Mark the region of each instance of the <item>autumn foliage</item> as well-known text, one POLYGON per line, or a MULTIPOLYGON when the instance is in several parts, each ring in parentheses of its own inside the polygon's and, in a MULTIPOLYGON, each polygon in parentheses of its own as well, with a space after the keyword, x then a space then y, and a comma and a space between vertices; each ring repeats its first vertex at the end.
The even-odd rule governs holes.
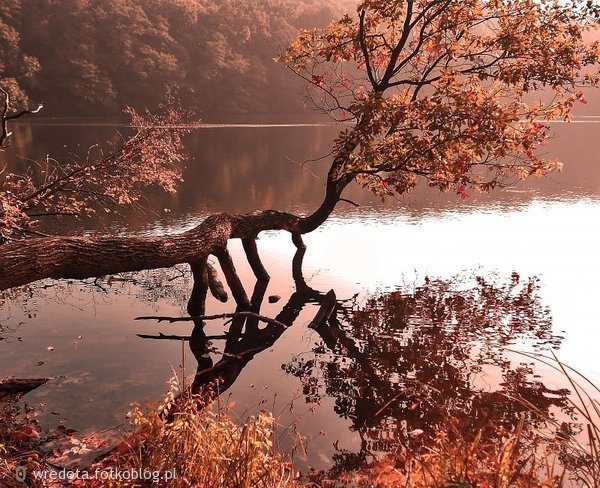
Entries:
MULTIPOLYGON (((45 160, 32 162, 25 174, 16 174, 0 168, 0 239, 8 239, 15 236, 37 233, 35 228, 40 218, 50 216, 62 216, 81 217, 99 212, 114 212, 126 205, 138 204, 146 187, 158 187, 173 194, 182 175, 184 154, 182 136, 190 130, 190 115, 171 100, 164 105, 159 113, 138 112, 131 108, 125 110, 130 117, 133 133, 127 137, 119 136, 105 146, 96 145, 89 148, 86 154, 75 156, 68 160, 57 160, 48 156, 45 160)), ((3 142, 6 146, 11 139, 6 138, 3 142)))
POLYGON ((281 58, 295 72, 313 85, 318 95, 312 95, 319 107, 338 121, 354 122, 354 126, 342 131, 336 143, 336 152, 350 154, 333 169, 337 178, 354 177, 365 187, 381 196, 406 193, 421 180, 441 190, 453 190, 464 199, 470 191, 487 191, 532 175, 541 176, 561 167, 558 161, 546 158, 540 150, 549 134, 548 120, 557 119, 568 120, 575 102, 586 102, 581 88, 598 85, 599 42, 586 43, 583 33, 599 25, 597 14, 591 2, 574 2, 568 5, 556 2, 527 0, 428 0, 388 2, 370 0, 359 2, 356 16, 347 15, 323 29, 303 31, 281 58))
POLYGON ((146 107, 154 109, 161 100, 164 86, 178 86, 186 98, 186 104, 208 120, 222 121, 224 114, 272 113, 289 109, 291 114, 302 108, 302 100, 294 97, 298 89, 293 77, 272 62, 273 57, 294 38, 299 28, 326 25, 340 10, 336 3, 349 0, 283 0, 267 1, 245 0, 90 0, 83 1, 30 0, 3 0, 0 4, 0 85, 10 91, 15 107, 20 108, 42 100, 51 116, 115 116, 125 104, 140 109, 146 107))
MULTIPOLYGON (((545 155, 542 149, 549 135, 549 121, 559 119, 568 121, 575 102, 585 103, 584 88, 598 85, 599 42, 586 42, 585 32, 598 27, 598 10, 591 2, 575 1, 569 4, 532 0, 413 0, 386 2, 372 0, 359 2, 356 15, 346 15, 322 29, 303 31, 280 58, 316 91, 315 102, 328 114, 345 125, 335 142, 324 204, 296 230, 308 233, 322 223, 334 209, 345 187, 354 180, 381 197, 408 192, 420 181, 444 191, 452 191, 465 200, 472 192, 487 191, 532 176, 542 176, 562 166, 560 162, 545 155)), ((48 159, 31 166, 28 174, 0 174, 0 234, 4 239, 16 232, 30 232, 36 219, 43 215, 78 215, 138 201, 144 186, 157 185, 171 192, 180 174, 181 129, 171 131, 164 127, 179 127, 181 114, 171 110, 160 119, 130 111, 137 133, 121 145, 105 152, 93 147, 86 157, 64 163, 48 159)))

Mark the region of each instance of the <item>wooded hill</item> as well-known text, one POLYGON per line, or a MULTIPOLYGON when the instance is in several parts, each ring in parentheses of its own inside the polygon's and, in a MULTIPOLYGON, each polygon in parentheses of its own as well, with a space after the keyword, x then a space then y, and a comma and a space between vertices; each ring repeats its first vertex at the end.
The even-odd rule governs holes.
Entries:
POLYGON ((217 120, 225 114, 250 114, 295 113, 301 108, 303 101, 298 95, 300 82, 281 65, 277 65, 273 60, 297 34, 300 27, 310 28, 324 25, 343 9, 351 8, 350 2, 328 2, 324 0, 69 0, 3 0, 0 5, 0 85, 11 92, 12 98, 22 104, 44 102, 46 116, 84 116, 119 115, 125 105, 153 108, 164 96, 166 86, 177 87, 180 98, 206 120, 217 120))

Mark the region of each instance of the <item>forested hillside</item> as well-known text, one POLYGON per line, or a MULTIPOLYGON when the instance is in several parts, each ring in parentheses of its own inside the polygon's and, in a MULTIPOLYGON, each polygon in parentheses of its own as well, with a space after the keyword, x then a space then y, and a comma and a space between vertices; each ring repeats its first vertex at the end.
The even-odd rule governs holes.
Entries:
POLYGON ((275 64, 273 59, 295 35, 300 27, 313 27, 326 24, 342 7, 323 0, 1 0, 0 5, 0 85, 10 91, 15 101, 44 102, 46 116, 91 116, 119 114, 124 106, 154 107, 164 95, 166 86, 177 87, 181 99, 206 120, 216 120, 224 114, 247 114, 292 113, 300 109, 303 100, 297 94, 300 84, 283 66, 275 64))

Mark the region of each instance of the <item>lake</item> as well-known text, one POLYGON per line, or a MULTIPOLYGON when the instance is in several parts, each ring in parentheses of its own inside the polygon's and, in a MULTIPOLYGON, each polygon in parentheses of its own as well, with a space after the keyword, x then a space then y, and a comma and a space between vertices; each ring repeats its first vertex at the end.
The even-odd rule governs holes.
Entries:
MULTIPOLYGON (((598 298, 600 269, 600 157, 598 151, 599 119, 580 116, 570 125, 556 123, 548 151, 566 163, 563 172, 487 195, 470 195, 466 201, 422 187, 399 200, 381 202, 355 186, 344 195, 361 206, 342 203, 326 224, 304 238, 308 248, 303 258, 302 279, 291 274, 295 251, 288 234, 273 232, 262 234, 257 246, 271 279, 266 289, 256 287, 239 242, 232 241, 230 249, 248 293, 261 313, 293 324, 285 330, 213 320, 193 333, 190 323, 169 324, 134 320, 143 315, 183 316, 192 281, 185 267, 96 280, 43 282, 4 299, 0 311, 0 376, 30 377, 51 376, 57 378, 23 398, 41 408, 41 425, 50 428, 62 423, 85 434, 112 428, 117 435, 132 402, 161 399, 173 371, 201 379, 216 371, 224 376, 221 398, 243 418, 265 408, 278 414, 283 445, 289 444, 285 429, 292 424, 309 439, 307 452, 296 453, 299 469, 351 466, 377 453, 392 451, 413 429, 432 430, 442 411, 450 411, 474 429, 491 417, 511 423, 522 407, 510 398, 519 394, 544 410, 566 418, 564 377, 519 352, 551 354, 600 383, 598 298), (317 332, 307 326, 317 311, 320 298, 331 289, 342 302, 334 325, 317 332), (191 337, 190 341, 144 338, 160 334, 191 337)), ((326 156, 337 131, 332 125, 272 127, 213 126, 196 130, 186 140, 190 156, 179 192, 171 196, 150 190, 140 212, 125 208, 121 217, 42 225, 42 230, 58 233, 102 232, 152 234, 176 233, 196 225, 212 212, 243 212, 271 208, 302 213, 317 207, 322 195, 327 161, 302 162, 326 156)), ((66 157, 110 136, 119 129, 106 124, 17 124, 10 155, 12 169, 27 167, 25 158, 66 157)), ((235 304, 208 300, 207 313, 232 312, 235 304)))

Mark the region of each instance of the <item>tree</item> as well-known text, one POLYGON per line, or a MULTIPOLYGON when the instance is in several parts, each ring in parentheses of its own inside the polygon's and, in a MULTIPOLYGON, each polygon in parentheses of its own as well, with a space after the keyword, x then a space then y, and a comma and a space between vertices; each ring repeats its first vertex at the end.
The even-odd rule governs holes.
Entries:
MULTIPOLYGON (((322 0, 295 1, 291 0, 262 1, 248 0, 158 0, 151 2, 143 0, 92 0, 80 2, 5 0, 0 8, 0 49, 3 54, 0 64, 0 80, 16 82, 31 99, 43 100, 53 115, 86 116, 92 113, 113 115, 124 105, 153 108, 160 102, 164 84, 177 85, 186 92, 187 103, 206 117, 222 117, 226 112, 248 113, 289 108, 285 95, 297 91, 297 85, 290 82, 290 75, 272 63, 272 58, 295 37, 299 26, 326 25, 333 17, 336 6, 322 0), (28 60, 37 62, 35 77, 30 77, 25 69, 28 60)), ((300 99, 292 108, 301 109, 300 99)), ((16 102, 16 92, 11 97, 16 102)))
POLYGON ((566 7, 545 1, 521 0, 517 1, 447 0, 408 1, 390 3, 364 1, 359 4, 357 20, 346 16, 323 31, 305 31, 288 50, 283 58, 292 70, 323 91, 322 108, 334 117, 356 121, 354 127, 341 133, 336 143, 337 158, 332 167, 334 178, 341 183, 356 178, 363 186, 380 195, 402 194, 414 187, 421 178, 430 186, 446 190, 453 189, 465 199, 468 190, 487 191, 533 174, 541 176, 560 166, 558 162, 545 160, 536 152, 547 136, 548 126, 543 122, 555 118, 568 119, 575 100, 584 101, 581 87, 598 83, 599 42, 586 45, 581 35, 593 12, 579 5, 566 7), (527 102, 544 89, 547 102, 527 102))
POLYGON ((21 0, 6 0, 0 7, 0 52, 2 52, 2 59, 0 59, 0 85, 11 97, 15 106, 22 107, 27 101, 27 96, 21 82, 31 79, 39 70, 39 63, 36 58, 25 53, 21 44, 20 35, 15 25, 21 10, 21 0))
MULTIPOLYGON (((7 173, 5 168, 0 171, 0 242, 13 240, 16 236, 42 235, 34 229, 40 217, 65 216, 80 217, 100 211, 108 212, 115 211, 121 206, 137 203, 142 195, 142 189, 149 186, 157 186, 168 192, 174 192, 182 171, 180 163, 183 158, 182 135, 189 131, 185 112, 176 106, 170 96, 159 114, 144 113, 140 114, 130 108, 126 110, 130 116, 134 134, 118 141, 105 148, 98 146, 91 147, 86 155, 67 161, 59 161, 49 157, 30 166, 26 174, 7 173)), ((0 86, 0 92, 4 97, 0 115, 0 150, 7 149, 12 136, 8 129, 9 122, 27 115, 37 114, 42 108, 41 104, 35 109, 12 112, 9 93, 0 86)))
POLYGON ((559 117, 567 120, 575 101, 584 99, 580 88, 598 84, 599 43, 585 43, 583 33, 598 22, 592 3, 576 2, 568 6, 533 0, 413 0, 386 2, 372 0, 359 2, 356 19, 346 16, 321 30, 304 31, 281 58, 287 66, 325 96, 322 107, 333 117, 348 121, 335 141, 333 158, 328 174, 323 202, 311 215, 302 216, 271 210, 244 215, 216 214, 186 233, 161 237, 53 237, 6 244, 0 257, 0 290, 45 278, 79 278, 190 263, 196 281, 188 309, 191 315, 202 315, 211 276, 206 265, 209 254, 217 257, 237 304, 247 308, 250 303, 238 277, 227 249, 228 239, 242 239, 248 260, 259 280, 269 278, 259 258, 255 237, 264 230, 284 230, 290 232, 297 247, 303 247, 301 235, 317 229, 334 210, 348 184, 355 180, 378 195, 407 192, 420 181, 443 190, 452 190, 465 199, 470 191, 486 191, 532 175, 541 176, 559 167, 559 162, 544 159, 538 151, 548 132, 547 120, 559 117), (534 96, 549 96, 546 102, 529 102, 534 96))

